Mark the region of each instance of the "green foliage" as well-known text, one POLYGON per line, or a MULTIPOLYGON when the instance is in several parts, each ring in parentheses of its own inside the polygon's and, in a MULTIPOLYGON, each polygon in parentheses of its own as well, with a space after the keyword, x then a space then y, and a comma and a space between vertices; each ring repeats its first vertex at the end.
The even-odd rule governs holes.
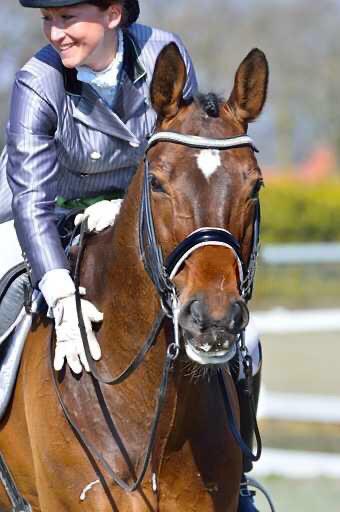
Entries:
POLYGON ((264 263, 261 259, 261 251, 257 267, 253 299, 251 303, 252 310, 264 310, 271 309, 275 307, 284 307, 289 309, 320 308, 340 308, 340 296, 339 292, 340 272, 340 264, 276 265, 269 265, 264 263))
POLYGON ((336 181, 308 184, 294 180, 286 180, 278 182, 270 182, 261 193, 262 224, 261 243, 313 242, 328 241, 340 241, 340 182, 336 181))

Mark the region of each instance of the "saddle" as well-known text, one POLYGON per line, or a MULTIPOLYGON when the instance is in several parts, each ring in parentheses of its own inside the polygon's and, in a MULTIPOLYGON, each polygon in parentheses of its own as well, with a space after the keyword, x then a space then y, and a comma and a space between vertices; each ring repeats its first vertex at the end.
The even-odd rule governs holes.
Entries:
MULTIPOLYGON (((17 373, 25 340, 30 329, 32 321, 32 316, 26 312, 26 305, 30 288, 30 281, 24 263, 21 263, 12 268, 4 275, 0 281, 0 422, 5 413, 13 391, 17 373)), ((37 298, 37 293, 35 293, 35 302, 37 298)))
POLYGON ((7 272, 0 280, 0 346, 6 340, 23 317, 24 311, 24 303, 27 296, 30 284, 26 268, 24 263, 19 263, 7 272))

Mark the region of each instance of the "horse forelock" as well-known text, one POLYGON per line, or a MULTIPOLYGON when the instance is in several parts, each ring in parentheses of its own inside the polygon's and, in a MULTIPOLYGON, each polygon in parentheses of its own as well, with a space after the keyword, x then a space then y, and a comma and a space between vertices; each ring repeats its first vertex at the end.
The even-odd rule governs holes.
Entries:
POLYGON ((198 93, 196 97, 197 104, 202 108, 204 113, 210 117, 214 117, 216 118, 220 116, 220 106, 224 99, 213 92, 210 92, 206 94, 198 93))

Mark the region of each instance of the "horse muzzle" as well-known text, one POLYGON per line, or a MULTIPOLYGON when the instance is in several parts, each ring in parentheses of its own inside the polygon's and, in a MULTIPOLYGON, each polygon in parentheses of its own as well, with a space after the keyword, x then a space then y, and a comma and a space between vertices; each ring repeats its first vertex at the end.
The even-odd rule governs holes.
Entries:
POLYGON ((207 305, 202 299, 195 299, 182 306, 180 311, 179 320, 183 335, 186 353, 191 360, 202 365, 221 365, 225 364, 235 356, 237 349, 237 342, 238 336, 248 323, 249 319, 249 313, 246 304, 243 300, 235 300, 229 303, 224 314, 218 314, 219 318, 211 314, 207 305))

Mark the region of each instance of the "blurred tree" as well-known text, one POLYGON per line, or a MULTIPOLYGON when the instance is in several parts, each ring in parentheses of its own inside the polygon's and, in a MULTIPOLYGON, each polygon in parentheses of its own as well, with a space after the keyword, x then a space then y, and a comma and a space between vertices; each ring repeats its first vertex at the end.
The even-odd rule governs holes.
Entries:
MULTIPOLYGON (((271 71, 269 96, 266 110, 260 121, 250 129, 261 149, 261 160, 267 163, 285 165, 304 158, 316 144, 329 144, 337 153, 340 164, 340 117, 337 111, 340 86, 340 39, 338 34, 340 19, 340 0, 324 0, 320 3, 303 0, 209 0, 170 0, 141 0, 141 21, 165 29, 174 31, 181 36, 193 57, 198 73, 200 86, 203 91, 212 90, 228 96, 231 90, 233 77, 238 64, 253 47, 260 47, 267 55, 271 71)), ((9 92, 15 71, 44 43, 40 30, 39 11, 21 8, 17 0, 1 0, 1 19, 9 21, 0 26, 0 61, 2 72, 0 78, 0 125, 4 127, 8 112, 9 92)))
POLYGON ((337 153, 340 164, 340 117, 337 111, 340 87, 340 39, 337 34, 340 18, 340 4, 338 0, 324 0, 318 3, 307 0, 234 0, 210 0, 209 4, 202 0, 174 0, 170 3, 159 0, 149 0, 143 7, 144 20, 178 32, 189 47, 198 70, 201 88, 229 92, 232 86, 231 80, 238 64, 251 48, 258 47, 265 51, 269 61, 271 73, 267 108, 262 120, 253 127, 259 138, 258 142, 266 156, 272 155, 275 147, 275 164, 286 165, 309 154, 312 146, 319 143, 330 144, 337 153))
POLYGON ((1 0, 0 13, 2 22, 0 26, 0 67, 1 71, 0 80, 0 145, 3 146, 5 135, 5 127, 7 121, 10 97, 10 93, 16 70, 20 68, 44 43, 43 37, 40 28, 40 14, 38 9, 23 9, 20 5, 18 0, 1 0))

